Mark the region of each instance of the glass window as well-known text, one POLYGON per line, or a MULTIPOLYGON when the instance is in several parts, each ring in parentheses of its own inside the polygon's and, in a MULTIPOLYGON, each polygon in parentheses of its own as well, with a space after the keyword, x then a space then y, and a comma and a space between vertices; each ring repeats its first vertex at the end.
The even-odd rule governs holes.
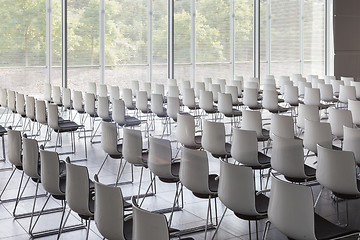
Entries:
POLYGON ((0 11, 1 20, 0 33, 0 79, 1 87, 18 91, 23 93, 39 95, 41 94, 46 77, 46 0, 35 0, 31 1, 19 0, 15 1, 11 0, 2 0, 0 11))

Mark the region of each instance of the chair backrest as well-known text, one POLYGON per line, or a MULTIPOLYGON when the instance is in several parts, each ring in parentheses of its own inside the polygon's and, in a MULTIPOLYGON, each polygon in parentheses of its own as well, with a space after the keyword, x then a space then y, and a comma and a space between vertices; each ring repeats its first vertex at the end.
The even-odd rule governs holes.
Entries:
POLYGON ((317 121, 313 121, 306 119, 305 120, 305 125, 304 136, 303 140, 304 148, 309 150, 315 153, 317 153, 317 144, 319 144, 328 148, 331 148, 332 146, 333 137, 332 136, 330 123, 323 122, 317 121))
POLYGON ((71 98, 71 90, 68 88, 63 88, 63 99, 62 99, 64 107, 66 108, 70 108, 72 107, 71 98))
POLYGON ((247 81, 246 83, 245 81, 244 88, 247 88, 256 89, 258 92, 260 87, 259 84, 257 82, 247 81))
POLYGON ((136 101, 136 108, 141 111, 144 112, 148 112, 149 108, 148 107, 148 95, 146 91, 138 91, 136 101))
POLYGON ((12 112, 16 112, 16 95, 15 91, 9 90, 8 90, 7 94, 8 100, 7 98, 8 102, 8 107, 12 112))
POLYGON ((180 111, 180 99, 175 97, 168 97, 167 100, 167 115, 172 119, 175 121, 177 121, 177 115, 180 111))
POLYGON ((98 96, 101 97, 107 97, 108 95, 107 85, 105 84, 99 84, 98 87, 98 96))
POLYGON ((185 146, 192 147, 197 145, 195 142, 195 120, 193 116, 188 113, 178 113, 177 116, 176 140, 180 143, 185 146))
POLYGON ((185 88, 182 90, 183 94, 183 104, 188 107, 191 108, 195 108, 196 106, 195 97, 195 93, 193 88, 185 88))
POLYGON ((113 100, 121 98, 120 97, 120 91, 118 86, 110 86, 110 101, 113 102, 113 100))
POLYGON ((212 91, 200 91, 199 107, 204 110, 207 111, 212 111, 214 109, 213 100, 213 95, 212 91))
POLYGON ((200 98, 200 91, 204 91, 205 89, 205 83, 203 82, 195 82, 194 91, 195 89, 195 97, 200 98))
POLYGON ((133 213, 133 226, 132 235, 133 239, 142 240, 154 239, 159 240, 169 240, 169 232, 165 215, 158 213, 153 212, 142 209, 137 205, 136 201, 136 197, 132 197, 133 213))
POLYGON ((34 120, 35 120, 35 98, 32 96, 26 96, 25 101, 26 102, 25 109, 26 115, 29 119, 34 120))
POLYGON ((22 142, 21 131, 14 130, 10 130, 10 128, 7 133, 8 135, 8 154, 7 154, 9 162, 13 165, 16 166, 22 166, 22 142))
POLYGON ((299 96, 304 97, 305 93, 305 89, 306 87, 310 87, 311 89, 311 83, 303 81, 299 81, 298 83, 299 91, 299 96))
POLYGON ((98 100, 98 104, 97 113, 98 115, 101 119, 106 121, 111 120, 111 118, 109 110, 109 102, 108 97, 100 97, 99 95, 98 100))
POLYGON ((232 80, 231 83, 232 86, 236 86, 238 91, 238 97, 241 97, 243 89, 244 89, 243 82, 243 80, 232 80))
POLYGON ((115 122, 121 126, 122 126, 126 123, 125 118, 125 104, 123 100, 121 99, 115 99, 112 104, 112 117, 115 122))
POLYGON ((207 91, 211 91, 212 79, 211 77, 206 77, 204 78, 205 90, 207 91))
POLYGON ((102 129, 101 140, 101 144, 102 148, 107 154, 112 155, 119 155, 119 153, 117 147, 117 128, 115 123, 107 122, 102 122, 101 125, 102 129))
POLYGON ((95 95, 92 93, 85 93, 85 101, 84 108, 86 113, 92 115, 94 115, 96 113, 95 102, 95 95))
POLYGON ((324 80, 326 84, 331 84, 331 80, 336 80, 336 78, 337 77, 333 76, 326 75, 325 77, 324 75, 324 80))
POLYGON ((150 138, 149 147, 148 166, 151 172, 155 174, 157 176, 161 178, 168 178, 172 179, 173 177, 171 170, 172 153, 171 150, 171 143, 170 141, 166 139, 161 139, 152 137, 150 138))
POLYGON ((136 97, 136 92, 139 91, 139 81, 135 80, 132 80, 130 84, 130 87, 132 91, 132 96, 136 97))
POLYGON ((325 84, 325 83, 324 79, 321 79, 313 78, 311 82, 312 84, 312 88, 319 88, 318 85, 321 84, 325 84))
POLYGON ((227 80, 223 78, 219 78, 218 77, 217 82, 220 86, 220 89, 223 94, 225 91, 226 81, 227 80))
POLYGON ((168 81, 168 86, 178 86, 177 80, 173 78, 169 78, 168 81))
POLYGON ((49 102, 52 101, 51 92, 52 92, 52 88, 50 83, 44 83, 44 94, 43 96, 44 100, 49 102))
POLYGON ((311 187, 291 183, 283 181, 273 176, 271 177, 271 195, 268 210, 268 217, 272 224, 285 235, 292 239, 310 239, 315 240, 316 236, 315 235, 313 197, 311 187))
POLYGON ((39 166, 39 148, 37 139, 23 138, 23 169, 25 174, 30 177, 34 179, 40 179, 39 166))
POLYGON ((25 98, 24 94, 18 93, 16 93, 16 112, 22 116, 26 116, 25 107, 25 98))
POLYGON ((294 125, 293 118, 290 116, 281 115, 277 114, 271 114, 270 134, 271 139, 273 135, 276 135, 280 137, 289 138, 294 138, 294 125))
POLYGON ((62 104, 61 94, 61 90, 60 86, 53 86, 52 89, 52 99, 55 104, 62 104))
POLYGON ((340 151, 331 149, 318 145, 317 148, 318 154, 318 158, 316 176, 318 182, 323 186, 336 193, 341 194, 350 194, 359 195, 360 193, 357 186, 357 177, 355 160, 354 153, 349 151, 340 151))
POLYGON ((354 153, 357 166, 358 165, 360 165, 360 150, 359 146, 360 142, 360 130, 356 128, 352 128, 344 126, 344 133, 343 148, 341 148, 345 151, 350 151, 354 153))
POLYGON ((50 104, 52 103, 48 104, 48 125, 49 127, 54 129, 55 130, 59 129, 58 120, 58 116, 59 116, 58 112, 58 108, 56 104, 50 104))
POLYGON ((191 149, 182 147, 182 153, 181 160, 179 177, 181 182, 186 188, 195 193, 202 194, 210 194, 212 193, 209 188, 209 166, 208 159, 206 151, 191 149))
POLYGON ((80 112, 84 111, 83 99, 82 92, 80 91, 75 91, 74 89, 73 94, 73 106, 76 111, 80 111, 80 112))
POLYGON ((337 137, 342 138, 343 136, 343 126, 352 127, 353 125, 352 119, 352 115, 350 110, 342 109, 329 108, 329 122, 331 126, 332 134, 337 137))
POLYGON ((326 102, 327 101, 334 101, 333 92, 333 88, 331 84, 318 84, 318 86, 320 90, 320 98, 321 100, 326 102))
POLYGON ((354 100, 356 100, 356 90, 354 86, 346 85, 340 85, 339 97, 339 101, 347 104, 349 99, 354 100))
POLYGON ((354 100, 349 99, 348 102, 348 110, 352 111, 351 112, 352 118, 354 124, 360 124, 360 101, 354 100))
POLYGON ((8 106, 7 97, 7 89, 2 88, 0 91, 0 103, 1 107, 7 108, 6 107, 8 106))
POLYGON ((340 85, 344 85, 344 82, 340 80, 331 80, 331 84, 333 87, 333 95, 339 94, 340 89, 340 85))
POLYGON ((258 105, 258 91, 255 89, 249 88, 245 88, 243 94, 243 104, 246 106, 250 107, 254 107, 258 105))
POLYGON ((167 97, 178 97, 179 99, 180 93, 179 89, 177 85, 169 85, 168 88, 167 97))
POLYGON ((164 86, 165 85, 161 84, 156 83, 155 86, 154 90, 154 94, 161 94, 163 97, 165 94, 164 86))
POLYGON ((180 87, 179 89, 182 96, 184 94, 183 90, 184 92, 184 89, 188 89, 191 88, 191 84, 190 81, 186 80, 182 80, 180 83, 180 87))
POLYGON ((276 171, 282 174, 287 177, 297 179, 302 179, 306 178, 304 167, 304 157, 303 144, 302 140, 298 139, 290 138, 286 138, 273 135, 272 138, 273 140, 271 158, 271 167, 276 171))
POLYGON ((315 105, 319 106, 320 104, 320 89, 316 88, 305 87, 304 102, 304 104, 309 105, 315 105))
POLYGON ((239 103, 238 98, 238 90, 236 86, 225 86, 225 93, 230 94, 231 94, 232 99, 232 103, 234 104, 238 104, 239 103))
POLYGON ((96 97, 97 93, 97 89, 96 84, 95 82, 88 82, 88 85, 87 92, 90 93, 94 94, 96 97))
POLYGON ((354 77, 348 77, 342 76, 341 75, 340 80, 343 81, 345 86, 351 86, 351 81, 352 83, 354 81, 354 77))
POLYGON ((263 91, 269 90, 274 91, 276 91, 276 86, 277 85, 273 84, 265 83, 267 84, 263 84, 262 87, 263 91))
POLYGON ((203 136, 202 134, 201 144, 205 150, 213 154, 220 154, 218 155, 226 154, 225 143, 225 128, 224 123, 220 122, 214 122, 204 119, 202 120, 203 130, 203 136))
POLYGON ((133 106, 133 96, 132 89, 128 88, 124 88, 121 90, 122 100, 124 101, 126 109, 127 108, 132 108, 133 106))
POLYGON ((122 153, 126 161, 132 164, 142 166, 142 147, 143 143, 142 138, 142 134, 140 130, 131 129, 127 128, 123 128, 123 144, 122 153))
POLYGON ((254 176, 251 168, 241 165, 236 165, 220 160, 220 176, 219 181, 218 194, 219 198, 224 205, 231 210, 239 214, 250 215, 257 215, 258 213, 256 209, 255 202, 255 189, 254 176))
POLYGON ((258 161, 258 148, 257 135, 255 131, 239 129, 240 128, 233 128, 232 144, 231 151, 231 155, 233 159, 242 164, 249 166, 260 166, 260 163, 258 161))
POLYGON ((211 84, 211 87, 210 87, 213 94, 213 99, 216 103, 218 100, 218 94, 221 93, 221 88, 220 84, 211 84))
POLYGON ((261 112, 259 111, 246 110, 242 110, 242 116, 241 129, 245 130, 254 131, 255 131, 258 137, 260 137, 263 135, 262 132, 262 123, 261 112))
POLYGON ((65 194, 60 187, 60 169, 59 165, 60 165, 58 154, 57 152, 51 151, 40 150, 41 173, 40 175, 41 177, 41 182, 45 190, 49 193, 53 195, 58 195, 63 196, 65 194))
POLYGON ((151 82, 143 82, 143 85, 142 90, 147 92, 147 96, 150 97, 152 93, 152 91, 151 82))
POLYGON ((47 119, 46 104, 44 100, 36 100, 35 105, 35 113, 36 121, 39 123, 43 124, 47 124, 47 119))
POLYGON ((243 76, 237 75, 235 75, 234 78, 235 81, 244 81, 244 80, 243 76))
POLYGON ((356 90, 356 98, 360 98, 360 82, 358 82, 352 81, 351 84, 351 86, 354 86, 356 90))
POLYGON ((117 187, 111 186, 106 185, 99 182, 97 176, 95 178, 95 206, 94 219, 97 227, 99 231, 105 238, 110 239, 114 239, 125 240, 124 233, 123 229, 124 229, 123 223, 124 221, 124 203, 121 188, 117 187))
POLYGON ((88 170, 86 166, 81 166, 77 165, 67 162, 66 165, 66 195, 65 193, 67 203, 70 209, 75 212, 81 215, 88 216, 92 216, 94 213, 90 211, 89 201, 90 197, 89 179, 88 170))
POLYGON ((163 103, 163 96, 159 94, 152 94, 151 101, 151 111, 156 114, 158 115, 163 114, 164 110, 163 103))
POLYGON ((299 93, 298 88, 297 86, 287 85, 286 85, 284 89, 284 99, 288 104, 293 105, 294 103, 294 105, 299 103, 299 93))
POLYGON ((232 103, 232 98, 231 94, 223 93, 218 93, 218 111, 221 113, 228 115, 229 114, 230 116, 233 112, 232 103))
POLYGON ((319 107, 315 105, 311 105, 299 104, 298 109, 298 115, 297 122, 297 126, 304 129, 305 127, 305 119, 307 119, 313 121, 320 121, 319 107))
POLYGON ((278 100, 278 96, 276 91, 266 90, 264 91, 263 92, 263 97, 262 106, 266 109, 270 110, 274 110, 275 111, 279 109, 278 100))

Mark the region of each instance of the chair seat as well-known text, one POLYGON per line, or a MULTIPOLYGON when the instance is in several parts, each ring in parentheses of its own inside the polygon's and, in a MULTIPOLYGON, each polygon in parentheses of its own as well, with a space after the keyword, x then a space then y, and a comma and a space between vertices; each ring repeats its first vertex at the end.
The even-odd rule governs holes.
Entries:
POLYGON ((54 131, 59 132, 64 132, 75 131, 79 128, 83 126, 79 125, 76 123, 72 121, 64 120, 65 121, 58 122, 59 129, 54 129, 54 131))
POLYGON ((285 177, 288 181, 295 182, 299 182, 312 181, 316 180, 316 169, 313 168, 308 166, 309 165, 304 164, 304 170, 306 177, 304 178, 294 178, 286 176, 285 177))
POLYGON ((258 136, 257 139, 257 140, 261 142, 268 141, 270 137, 269 134, 269 130, 265 129, 262 129, 262 136, 258 136))
POLYGON ((279 104, 277 109, 268 109, 269 112, 274 113, 282 113, 286 112, 290 110, 289 108, 285 108, 281 106, 280 107, 279 104))
POLYGON ((128 126, 134 126, 139 125, 141 124, 141 120, 140 120, 137 118, 130 116, 125 116, 125 124, 123 125, 128 126))
POLYGON ((255 215, 250 215, 238 213, 234 212, 235 215, 240 218, 246 220, 258 220, 263 219, 267 217, 267 211, 269 203, 269 198, 263 194, 258 194, 260 195, 255 195, 255 205, 256 209, 259 214, 255 215))
POLYGON ((179 182, 179 176, 180 166, 180 162, 173 162, 171 165, 171 172, 174 177, 172 178, 165 178, 159 177, 160 180, 167 183, 174 183, 179 182))
POLYGON ((262 109, 262 105, 259 103, 256 105, 249 106, 248 105, 249 109, 254 110, 258 110, 262 109))
MULTIPOLYGON (((356 199, 360 198, 360 194, 345 194, 334 192, 333 193, 334 195, 339 198, 346 199, 356 199)), ((358 178, 357 180, 357 188, 360 193, 360 181, 358 178)))
POLYGON ((270 157, 260 152, 258 152, 258 161, 260 164, 259 169, 263 169, 271 167, 270 161, 271 159, 270 157))
POLYGON ((185 148, 196 149, 198 149, 202 147, 201 142, 201 140, 202 136, 195 136, 194 141, 195 145, 184 145, 185 148))
POLYGON ((115 159, 119 159, 122 158, 122 144, 117 144, 117 148, 118 154, 114 155, 116 154, 109 154, 110 157, 115 159))
POLYGON ((225 143, 225 149, 226 153, 222 154, 217 154, 211 153, 214 158, 231 158, 231 144, 229 143, 225 143))
POLYGON ((233 117, 242 116, 242 112, 240 110, 236 109, 232 109, 232 113, 230 114, 223 114, 227 117, 233 117))
POLYGON ((166 117, 168 117, 167 113, 167 109, 165 108, 163 108, 163 112, 161 113, 156 113, 157 117, 161 118, 166 117))
POLYGON ((213 109, 208 109, 204 111, 208 114, 213 114, 218 112, 217 107, 215 106, 213 106, 213 109))
POLYGON ((334 239, 343 236, 354 234, 359 232, 359 230, 355 230, 347 227, 342 227, 332 223, 319 215, 315 213, 314 214, 315 235, 318 240, 327 239, 334 239))

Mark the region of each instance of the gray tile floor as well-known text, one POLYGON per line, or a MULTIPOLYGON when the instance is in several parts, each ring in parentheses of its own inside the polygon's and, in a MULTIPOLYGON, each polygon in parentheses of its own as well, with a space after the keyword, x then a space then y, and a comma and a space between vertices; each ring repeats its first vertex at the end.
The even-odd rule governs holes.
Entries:
MULTIPOLYGON (((189 191, 184 189, 184 207, 182 211, 175 212, 172 227, 182 229, 203 225, 205 223, 207 207, 207 200, 203 200, 196 197, 189 191)), ((29 224, 29 218, 13 219, 12 212, 15 202, 0 203, 0 239, 30 239, 27 233, 29 224)), ((217 234, 214 239, 250 239, 248 232, 248 222, 236 217, 231 211, 227 211, 223 221, 217 234)), ((172 200, 174 196, 175 188, 175 184, 168 184, 157 181, 157 192, 156 196, 146 198, 143 207, 150 210, 156 210, 172 206, 172 200)), ((99 144, 91 144, 87 143, 88 153, 88 160, 84 162, 78 162, 77 164, 88 166, 89 174, 92 179, 106 155, 99 144)), ((316 212, 330 220, 336 222, 336 205, 328 191, 324 191, 316 208, 316 212)), ((110 184, 115 182, 116 175, 119 165, 119 160, 109 158, 99 176, 101 182, 110 184)), ((42 216, 36 226, 35 231, 57 228, 60 220, 60 213, 55 213, 42 216)), ((353 200, 349 202, 349 226, 360 228, 360 200, 353 200)), ((138 189, 140 168, 134 167, 134 182, 131 184, 120 185, 124 196, 136 195, 138 189)), ((3 200, 15 197, 20 179, 21 173, 17 170, 2 198, 3 200)), ((73 232, 63 233, 60 239, 85 239, 86 234, 86 230, 79 230, 73 232)), ((29 199, 20 201, 17 212, 18 214, 31 211, 33 200, 29 199)), ((210 172, 219 174, 219 160, 212 158, 209 154, 210 172)), ((274 228, 271 228, 267 239, 286 239, 286 237, 274 228)), ((78 153, 71 156, 72 160, 83 156, 83 139, 77 139, 78 153)), ((11 172, 12 171, 0 171, 0 188, 2 190, 11 172)), ((90 239, 102 239, 101 235, 98 231, 94 222, 91 225, 90 239)), ((24 196, 29 196, 34 194, 35 190, 35 185, 31 180, 24 193, 24 196)), ((130 166, 126 166, 125 171, 120 181, 127 181, 131 180, 131 173, 130 166)), ((63 140, 64 146, 58 152, 65 151, 70 147, 70 137, 65 134, 63 140)), ((345 202, 339 202, 341 222, 345 222, 345 202)), ((144 177, 144 181, 142 185, 142 191, 145 191, 150 181, 149 175, 146 170, 144 177)), ((76 224, 80 223, 80 219, 76 214, 72 214, 67 224, 76 224)), ((266 220, 259 221, 259 236, 262 236, 266 220)), ((196 239, 204 239, 204 232, 194 233, 189 235, 196 239)), ((48 208, 60 207, 60 203, 52 199, 48 205, 48 208)), ((222 203, 218 199, 218 215, 220 217, 224 210, 222 203)), ((251 238, 256 239, 255 223, 252 223, 251 230, 251 238)), ((45 198, 38 198, 36 210, 41 208, 45 198)), ((313 186, 314 197, 320 190, 320 186, 313 186)), ((161 131, 160 120, 156 125, 156 133, 161 131)), ((1 162, 0 168, 9 167, 9 163, 1 162)), ((209 239, 213 236, 214 229, 208 232, 209 239)), ((307 163, 311 164, 316 160, 313 158, 309 158, 307 163)), ((55 239, 55 236, 49 236, 42 239, 55 239)), ((62 155, 60 159, 65 159, 66 155, 62 155)), ((44 194, 44 190, 40 187, 40 192, 44 194)), ((172 134, 177 129, 173 126, 172 134)), ((176 143, 173 144, 175 154, 176 143)), ((256 183, 258 183, 259 176, 257 176, 256 183)), ((174 139, 174 134, 169 138, 174 139)), ((53 134, 53 142, 55 138, 53 134)))

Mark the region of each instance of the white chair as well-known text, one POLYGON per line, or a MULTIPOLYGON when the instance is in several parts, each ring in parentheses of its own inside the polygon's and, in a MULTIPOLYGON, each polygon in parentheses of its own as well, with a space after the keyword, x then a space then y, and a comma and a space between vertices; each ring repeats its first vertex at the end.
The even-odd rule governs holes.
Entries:
POLYGON ((57 106, 62 107, 63 104, 62 103, 61 89, 60 86, 52 86, 52 102, 57 105, 57 106))
POLYGON ((169 78, 168 81, 168 86, 178 86, 177 80, 173 78, 169 78))
POLYGON ((352 127, 353 125, 352 119, 352 115, 350 110, 340 109, 330 108, 329 111, 329 122, 331 126, 332 134, 340 140, 342 141, 343 137, 343 126, 352 127))
POLYGON ((181 145, 187 148, 194 148, 196 149, 201 148, 201 136, 196 136, 195 124, 195 120, 193 116, 188 113, 180 113, 180 111, 177 115, 177 122, 176 139, 181 145))
POLYGON ((354 80, 354 77, 346 77, 342 76, 341 75, 340 80, 343 81, 345 86, 351 86, 351 82, 355 81, 354 80))
POLYGON ((87 88, 87 92, 90 93, 95 94, 93 95, 97 96, 97 90, 96 83, 94 82, 88 82, 87 85, 88 85, 87 88))
POLYGON ((118 126, 123 127, 130 127, 139 126, 142 122, 142 121, 135 117, 130 116, 125 114, 126 110, 124 101, 122 99, 118 99, 113 101, 112 112, 112 117, 114 121, 118 126))
POLYGON ((159 84, 155 83, 154 92, 152 93, 157 94, 162 94, 160 95, 165 96, 164 84, 163 86, 163 84, 159 84))
POLYGON ((339 102, 347 104, 349 99, 352 100, 356 100, 356 90, 354 86, 346 85, 340 85, 339 98, 339 102))
POLYGON ((326 84, 331 84, 331 80, 336 80, 336 77, 335 76, 331 76, 328 75, 324 76, 325 85, 326 84))
POLYGON ((135 80, 132 80, 130 84, 130 88, 132 91, 132 96, 135 97, 136 97, 136 92, 139 91, 139 81, 135 80))
POLYGON ((107 85, 105 84, 99 84, 98 87, 98 97, 108 97, 108 92, 107 85))
POLYGON ((333 94, 336 98, 337 97, 339 96, 340 86, 340 85, 344 85, 344 82, 340 80, 331 80, 331 84, 333 87, 333 94))
POLYGON ((200 91, 199 107, 208 114, 215 114, 215 118, 216 118, 217 108, 214 104, 213 93, 210 91, 200 91))
POLYGON ((294 125, 293 118, 290 116, 275 114, 271 114, 270 133, 270 137, 272 140, 273 135, 286 138, 294 138, 294 125))
POLYGON ((111 122, 112 120, 112 114, 110 110, 109 100, 107 96, 105 97, 100 97, 100 95, 99 94, 98 100, 97 115, 100 117, 102 121, 111 122))
POLYGON ((326 109, 331 105, 323 104, 321 103, 320 98, 320 89, 316 88, 305 87, 304 102, 304 104, 309 105, 315 105, 319 107, 321 109, 326 109))
POLYGON ((204 77, 205 90, 207 91, 211 91, 212 79, 213 78, 207 77, 205 79, 204 77))
POLYGON ((212 84, 211 87, 210 87, 213 94, 213 99, 216 104, 218 101, 218 94, 221 93, 221 86, 218 84, 212 84))
POLYGON ((83 96, 81 91, 73 91, 73 106, 76 111, 76 113, 73 118, 72 120, 74 120, 77 114, 81 115, 80 116, 80 123, 83 124, 84 124, 84 117, 83 117, 85 113, 84 105, 83 96))
MULTIPOLYGON (((173 119, 173 121, 177 122, 177 115, 180 111, 180 99, 175 97, 168 97, 167 100, 167 114, 170 119, 173 119)), ((169 124, 171 123, 169 120, 169 124)))
POLYGON ((124 101, 125 105, 125 107, 129 110, 135 110, 136 108, 135 102, 133 100, 133 94, 136 94, 131 91, 133 90, 128 88, 124 88, 121 90, 122 96, 122 100, 124 101))
POLYGON ((312 121, 315 121, 320 122, 320 120, 319 107, 315 105, 311 105, 299 104, 298 111, 297 123, 296 124, 300 131, 299 132, 299 136, 305 127, 305 119, 312 121))
POLYGON ((243 94, 243 100, 242 100, 244 105, 253 110, 258 110, 262 108, 261 104, 258 101, 258 91, 255 89, 249 88, 245 88, 243 94))
POLYGON ((179 98, 180 97, 180 93, 179 88, 177 85, 169 85, 168 88, 167 97, 175 97, 179 98))
POLYGON ((355 159, 357 166, 360 166, 360 150, 359 146, 360 142, 360 130, 357 128, 353 128, 344 126, 343 128, 344 133, 344 137, 342 150, 346 151, 350 151, 354 153, 355 159))
POLYGON ((232 86, 236 86, 238 91, 238 98, 242 97, 242 93, 244 88, 243 84, 243 80, 232 80, 230 84, 232 86))
POLYGON ((319 84, 318 86, 320 90, 320 100, 328 104, 332 104, 337 102, 338 100, 334 98, 333 92, 333 88, 331 84, 319 84))
POLYGON ((151 100, 151 96, 152 92, 151 82, 143 82, 143 84, 142 91, 146 91, 147 92, 148 100, 151 100))
POLYGON ((227 80, 223 78, 219 78, 218 77, 217 82, 220 86, 220 89, 223 94, 225 91, 226 81, 227 80))
POLYGON ((48 102, 52 102, 52 87, 50 83, 44 83, 44 88, 43 99, 48 102))
POLYGON ((230 94, 231 94, 232 100, 232 105, 235 106, 239 106, 243 104, 238 100, 238 90, 236 86, 225 86, 225 93, 230 94))
POLYGON ((287 108, 283 107, 278 104, 278 96, 276 91, 266 90, 267 91, 263 91, 263 99, 262 104, 263 108, 268 110, 269 112, 274 113, 283 113, 289 111, 289 108, 287 108))
POLYGON ((195 97, 199 99, 200 97, 200 93, 201 91, 205 91, 205 83, 203 82, 195 82, 194 90, 195 92, 195 97))
POLYGON ((183 105, 189 108, 189 110, 195 110, 199 109, 199 105, 196 103, 195 98, 195 93, 193 88, 187 88, 183 89, 183 105))
POLYGON ((356 97, 358 101, 360 98, 360 82, 358 82, 352 81, 351 84, 351 86, 354 86, 356 90, 356 97))
POLYGON ((268 222, 266 222, 263 239, 267 239, 268 232, 271 224, 282 233, 291 239, 335 239, 340 236, 347 236, 360 233, 359 231, 355 231, 348 228, 344 228, 332 223, 316 213, 315 214, 312 188, 307 186, 286 182, 272 176, 271 181, 271 195, 268 210, 268 222), (321 229, 331 229, 331 231, 321 231, 321 229))
POLYGON ((113 100, 121 98, 120 97, 120 91, 118 86, 110 86, 110 101, 113 102, 113 100))
POLYGON ((310 87, 311 89, 311 83, 303 81, 299 82, 298 83, 299 92, 299 96, 300 98, 304 98, 305 93, 305 89, 306 87, 310 87))
POLYGON ((260 111, 244 110, 243 109, 243 113, 241 125, 241 129, 246 130, 255 131, 257 135, 257 140, 261 142, 264 142, 269 140, 269 131, 266 129, 262 128, 262 120, 261 113, 260 111))
POLYGON ((221 93, 219 93, 218 96, 219 96, 218 101, 218 111, 223 114, 224 114, 225 117, 230 118, 231 118, 231 126, 233 126, 233 124, 236 120, 240 121, 239 118, 242 114, 243 113, 239 110, 234 108, 233 109, 232 98, 231 94, 221 93))
POLYGON ((72 119, 72 110, 74 110, 73 103, 71 99, 71 90, 68 88, 63 88, 63 92, 62 94, 63 98, 62 100, 64 109, 68 111, 69 117, 68 115, 68 119, 72 119))
POLYGON ((349 99, 348 102, 348 110, 352 111, 351 112, 353 123, 359 126, 360 126, 360 101, 354 100, 349 99))
POLYGON ((299 106, 299 97, 298 88, 297 86, 287 85, 286 84, 284 91, 284 98, 285 102, 291 106, 291 107, 295 107, 299 106))

